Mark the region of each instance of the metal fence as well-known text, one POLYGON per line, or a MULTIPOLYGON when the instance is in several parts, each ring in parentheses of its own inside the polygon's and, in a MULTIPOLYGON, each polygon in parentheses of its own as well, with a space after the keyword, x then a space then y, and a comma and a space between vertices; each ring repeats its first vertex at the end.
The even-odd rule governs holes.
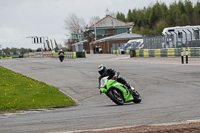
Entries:
POLYGON ((186 30, 176 30, 179 32, 167 32, 163 34, 154 34, 144 35, 143 38, 144 44, 144 48, 142 49, 155 49, 170 48, 174 48, 191 47, 200 47, 200 35, 199 33, 200 29, 195 29, 197 30, 191 29, 193 30, 188 29, 186 30))

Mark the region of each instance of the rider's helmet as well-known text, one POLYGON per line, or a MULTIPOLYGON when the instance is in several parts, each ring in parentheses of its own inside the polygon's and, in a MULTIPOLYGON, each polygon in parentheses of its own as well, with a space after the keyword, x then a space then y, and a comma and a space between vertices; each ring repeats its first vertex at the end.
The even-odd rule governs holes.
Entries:
POLYGON ((98 69, 99 74, 102 75, 106 74, 107 69, 106 68, 104 65, 99 65, 97 71, 98 69))

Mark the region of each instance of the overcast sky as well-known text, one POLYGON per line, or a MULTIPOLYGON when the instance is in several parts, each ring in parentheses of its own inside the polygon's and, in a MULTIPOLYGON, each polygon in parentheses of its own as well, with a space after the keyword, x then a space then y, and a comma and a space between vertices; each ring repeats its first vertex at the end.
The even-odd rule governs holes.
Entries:
MULTIPOLYGON (((56 39, 57 43, 63 45, 65 40, 67 40, 69 37, 65 35, 69 33, 64 27, 64 21, 68 16, 68 15, 73 13, 80 17, 84 19, 87 24, 89 24, 90 17, 97 16, 101 18, 105 17, 105 12, 107 8, 111 12, 118 12, 116 11, 123 12, 126 16, 129 9, 138 8, 142 8, 146 6, 152 5, 156 3, 156 0, 0 0, 0 44, 2 48, 11 47, 21 48, 22 47, 35 49, 39 47, 43 47, 43 44, 32 44, 31 39, 25 37, 32 36, 48 36, 49 39, 56 39)), ((168 5, 174 2, 176 0, 157 0, 160 2, 164 2, 168 5)), ((198 0, 191 0, 194 4, 198 0)))

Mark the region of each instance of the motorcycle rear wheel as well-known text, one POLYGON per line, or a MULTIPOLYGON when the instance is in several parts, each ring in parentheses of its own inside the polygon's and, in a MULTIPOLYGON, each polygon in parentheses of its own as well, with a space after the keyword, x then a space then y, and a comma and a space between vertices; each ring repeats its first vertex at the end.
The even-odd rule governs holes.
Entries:
POLYGON ((115 103, 118 105, 123 105, 124 103, 124 98, 120 90, 116 89, 111 89, 107 94, 110 99, 115 103))

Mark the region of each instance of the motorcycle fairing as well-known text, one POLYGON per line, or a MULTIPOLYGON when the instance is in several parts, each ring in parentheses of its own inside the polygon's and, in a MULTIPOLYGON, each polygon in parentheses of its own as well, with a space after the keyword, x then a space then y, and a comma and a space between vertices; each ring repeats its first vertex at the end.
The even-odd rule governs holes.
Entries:
POLYGON ((133 101, 133 97, 132 94, 130 94, 129 90, 128 92, 124 85, 120 83, 115 80, 108 80, 106 86, 105 87, 101 87, 101 92, 103 93, 107 93, 111 88, 115 88, 121 91, 123 95, 125 102, 128 102, 133 101))

